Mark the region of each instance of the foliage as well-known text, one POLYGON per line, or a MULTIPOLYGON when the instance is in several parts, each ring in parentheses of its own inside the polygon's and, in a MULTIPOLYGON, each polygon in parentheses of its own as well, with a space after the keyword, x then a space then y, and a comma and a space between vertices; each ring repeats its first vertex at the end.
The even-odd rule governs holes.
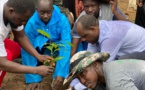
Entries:
MULTIPOLYGON (((50 39, 50 42, 45 44, 45 48, 49 50, 50 50, 50 56, 54 58, 54 60, 47 60, 42 64, 49 66, 55 66, 55 63, 59 60, 63 59, 65 57, 58 56, 54 54, 60 50, 60 47, 65 47, 63 44, 59 43, 55 43, 51 41, 51 36, 47 33, 44 31, 39 29, 38 32, 39 33, 46 37, 50 39)), ((73 46, 70 42, 67 42, 68 45, 73 46)))
POLYGON ((38 32, 43 35, 50 39, 50 35, 44 31, 39 29, 38 32))

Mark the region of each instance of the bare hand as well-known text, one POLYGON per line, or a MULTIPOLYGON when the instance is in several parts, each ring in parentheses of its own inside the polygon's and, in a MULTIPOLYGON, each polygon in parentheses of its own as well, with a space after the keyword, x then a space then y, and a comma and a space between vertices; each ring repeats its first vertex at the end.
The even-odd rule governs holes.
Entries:
POLYGON ((39 55, 38 59, 40 63, 41 62, 44 62, 46 60, 53 60, 53 58, 47 55, 39 55))
POLYGON ((143 5, 143 4, 142 0, 136 0, 136 4, 140 7, 144 6, 143 5))
POLYGON ((51 75, 53 73, 54 69, 53 67, 49 66, 40 66, 36 67, 37 70, 37 74, 39 74, 44 77, 44 76, 51 75))
POLYGON ((117 0, 110 0, 110 2, 109 2, 111 5, 111 9, 114 14, 117 10, 117 4, 118 4, 117 0))
POLYGON ((64 78, 58 76, 58 77, 55 78, 53 85, 52 90, 60 90, 58 88, 63 84, 64 78))

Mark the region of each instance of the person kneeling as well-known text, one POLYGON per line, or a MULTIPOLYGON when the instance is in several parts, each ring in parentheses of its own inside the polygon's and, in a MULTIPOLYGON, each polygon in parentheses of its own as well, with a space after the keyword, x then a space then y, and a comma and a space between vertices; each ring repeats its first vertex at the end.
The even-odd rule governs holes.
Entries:
POLYGON ((65 85, 73 79, 77 77, 78 79, 79 77, 80 82, 88 88, 90 88, 94 90, 145 90, 145 70, 144 72, 145 65, 145 61, 141 60, 134 59, 118 60, 110 62, 104 62, 109 58, 109 54, 104 52, 98 53, 93 54, 93 53, 86 51, 82 51, 77 53, 71 58, 71 71, 67 78, 65 79, 64 84, 65 85))

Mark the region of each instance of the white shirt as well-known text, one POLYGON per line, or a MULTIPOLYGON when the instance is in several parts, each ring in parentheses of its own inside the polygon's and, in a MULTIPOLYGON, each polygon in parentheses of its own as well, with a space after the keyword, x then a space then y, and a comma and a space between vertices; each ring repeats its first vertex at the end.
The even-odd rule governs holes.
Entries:
POLYGON ((113 61, 114 59, 126 54, 128 54, 136 52, 141 52, 145 50, 145 29, 141 27, 130 22, 122 21, 107 21, 103 20, 99 22, 100 26, 99 24, 100 31, 99 36, 99 40, 96 42, 100 45, 93 48, 91 44, 88 45, 88 50, 89 51, 96 49, 97 52, 98 47, 101 52, 108 52, 110 54, 110 58, 106 61, 113 61), (91 49, 89 49, 90 48, 91 46, 91 49))
MULTIPOLYGON (((8 0, 0 0, 0 56, 7 56, 7 54, 5 48, 3 40, 4 42, 4 40, 7 36, 11 29, 11 27, 9 23, 6 27, 5 25, 3 19, 4 21, 3 17, 4 5, 8 0)), ((12 29, 18 31, 19 31, 23 29, 23 25, 19 27, 15 29, 12 29)))

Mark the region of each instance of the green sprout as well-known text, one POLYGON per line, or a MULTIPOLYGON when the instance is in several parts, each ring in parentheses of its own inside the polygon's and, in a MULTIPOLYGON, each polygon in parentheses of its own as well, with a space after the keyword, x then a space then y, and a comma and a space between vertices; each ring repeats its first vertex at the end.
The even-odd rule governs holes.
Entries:
MULTIPOLYGON (((63 59, 65 57, 59 56, 57 56, 54 54, 60 50, 59 46, 60 47, 66 47, 64 45, 59 43, 55 43, 51 41, 51 36, 49 34, 42 30, 38 29, 38 33, 39 33, 46 37, 50 39, 50 42, 49 43, 45 43, 45 48, 49 50, 50 50, 50 56, 54 58, 54 60, 45 60, 43 64, 47 66, 55 66, 55 63, 59 60, 63 59)), ((68 45, 73 46, 70 42, 67 42, 68 45)))

